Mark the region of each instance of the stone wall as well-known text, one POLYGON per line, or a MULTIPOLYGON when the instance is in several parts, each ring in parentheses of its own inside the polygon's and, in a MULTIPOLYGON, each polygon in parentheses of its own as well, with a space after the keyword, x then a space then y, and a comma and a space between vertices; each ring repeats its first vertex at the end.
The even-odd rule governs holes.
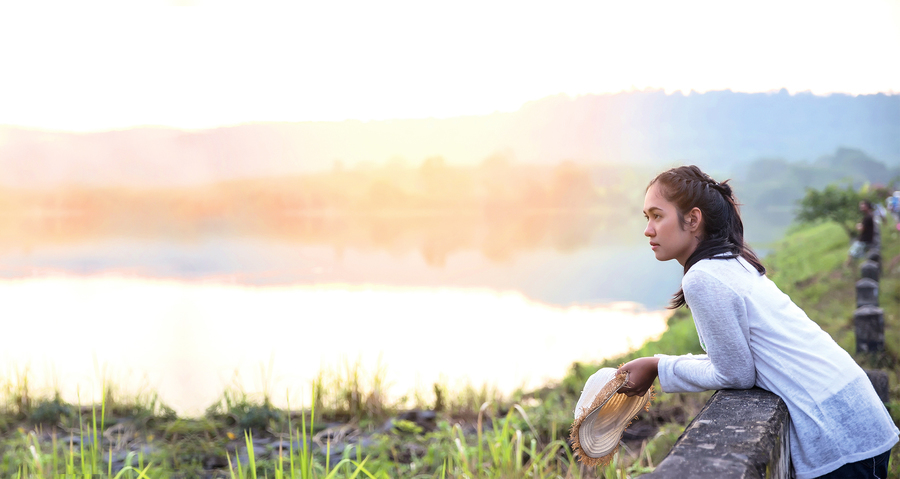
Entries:
POLYGON ((722 390, 715 393, 701 411, 688 426, 664 460, 657 466, 654 472, 639 477, 647 479, 664 479, 703 478, 730 479, 745 478, 778 479, 791 477, 789 442, 790 418, 785 404, 776 394, 757 388, 746 390, 722 390))

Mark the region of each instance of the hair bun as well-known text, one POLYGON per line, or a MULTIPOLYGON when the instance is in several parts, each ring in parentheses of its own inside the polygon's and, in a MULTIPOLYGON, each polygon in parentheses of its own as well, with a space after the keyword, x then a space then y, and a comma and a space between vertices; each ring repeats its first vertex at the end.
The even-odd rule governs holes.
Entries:
POLYGON ((727 179, 726 182, 716 184, 718 190, 722 192, 722 194, 728 197, 732 197, 732 188, 727 183, 727 179))

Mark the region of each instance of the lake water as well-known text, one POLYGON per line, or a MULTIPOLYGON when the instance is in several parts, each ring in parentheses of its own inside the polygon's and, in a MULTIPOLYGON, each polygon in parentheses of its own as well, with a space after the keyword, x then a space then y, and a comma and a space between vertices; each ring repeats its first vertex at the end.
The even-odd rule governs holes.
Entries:
POLYGON ((382 366, 393 396, 417 390, 428 392, 436 381, 453 388, 485 384, 507 391, 561 378, 573 361, 596 361, 622 353, 664 332, 668 297, 679 287, 680 265, 656 262, 639 227, 630 242, 603 235, 602 231, 571 247, 539 243, 504 255, 486 254, 483 248, 462 246, 435 252, 428 242, 341 245, 267 238, 259 235, 210 234, 187 237, 129 235, 7 243, 0 250, 0 295, 3 299, 8 339, 0 357, 10 381, 26 370, 32 387, 61 390, 69 400, 95 401, 105 376, 128 392, 153 391, 181 414, 196 415, 215 402, 225 388, 236 385, 253 394, 267 391, 278 404, 308 402, 310 381, 322 371, 336 371, 356 361, 370 374, 382 366))

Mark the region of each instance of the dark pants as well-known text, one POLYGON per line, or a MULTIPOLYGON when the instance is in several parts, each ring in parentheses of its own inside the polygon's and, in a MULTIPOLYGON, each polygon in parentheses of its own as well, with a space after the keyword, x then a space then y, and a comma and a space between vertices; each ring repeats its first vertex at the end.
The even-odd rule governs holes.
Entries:
POLYGON ((879 479, 887 479, 888 467, 891 450, 877 456, 856 462, 845 464, 836 470, 822 476, 817 479, 860 479, 864 478, 879 479))

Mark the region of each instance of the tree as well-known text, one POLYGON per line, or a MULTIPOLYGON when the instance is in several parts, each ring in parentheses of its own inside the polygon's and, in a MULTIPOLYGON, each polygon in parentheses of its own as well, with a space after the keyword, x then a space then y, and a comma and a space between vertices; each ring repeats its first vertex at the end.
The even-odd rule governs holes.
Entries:
POLYGON ((856 224, 861 220, 861 214, 859 210, 859 201, 868 200, 874 203, 878 201, 878 191, 865 186, 857 191, 849 184, 842 188, 832 183, 821 190, 807 188, 805 196, 800 200, 800 209, 797 215, 797 221, 804 222, 833 221, 841 225, 851 239, 856 237, 857 233, 856 224))

